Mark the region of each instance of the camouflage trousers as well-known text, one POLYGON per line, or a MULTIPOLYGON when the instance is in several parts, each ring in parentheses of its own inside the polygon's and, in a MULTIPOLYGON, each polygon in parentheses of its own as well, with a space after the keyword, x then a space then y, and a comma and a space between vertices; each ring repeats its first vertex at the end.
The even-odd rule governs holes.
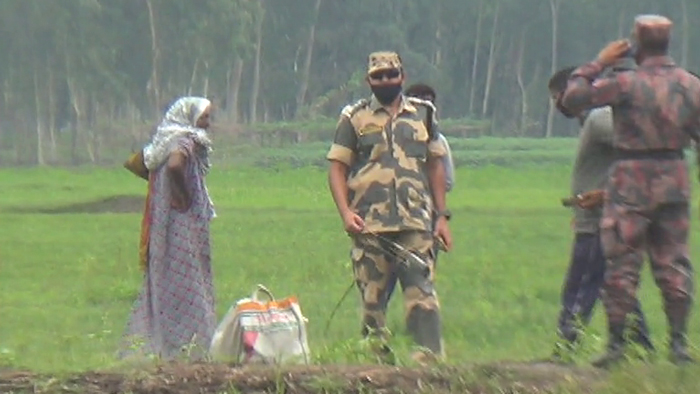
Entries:
POLYGON ((627 314, 632 311, 636 303, 636 293, 645 252, 648 253, 654 279, 662 293, 665 311, 672 331, 684 332, 693 296, 693 271, 690 260, 687 242, 689 234, 689 204, 685 202, 662 204, 628 204, 612 201, 606 201, 601 222, 601 241, 608 263, 602 297, 610 326, 624 326, 627 314))
MULTIPOLYGON (((398 278, 395 271, 388 280, 387 287, 387 304, 393 295, 398 278)), ((433 242, 433 269, 436 270, 438 258, 439 253, 440 249, 437 242, 433 242)), ((438 218, 436 213, 434 211, 432 219, 432 228, 435 229, 436 223, 438 218)))
POLYGON ((403 292, 405 313, 405 323, 408 331, 418 345, 428 348, 436 355, 443 355, 441 331, 440 309, 437 294, 433 286, 434 272, 433 237, 430 231, 412 231, 381 233, 383 239, 371 234, 358 235, 353 238, 353 245, 351 256, 356 284, 361 296, 363 308, 363 336, 374 335, 384 336, 389 293, 388 288, 390 279, 393 275, 397 276, 403 292), (407 263, 401 254, 397 254, 385 239, 395 242, 420 257, 426 264, 407 263))

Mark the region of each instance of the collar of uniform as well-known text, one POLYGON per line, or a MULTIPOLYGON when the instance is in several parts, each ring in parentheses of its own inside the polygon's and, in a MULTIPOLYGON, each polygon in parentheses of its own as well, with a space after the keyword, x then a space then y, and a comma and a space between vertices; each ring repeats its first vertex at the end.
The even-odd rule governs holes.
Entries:
MULTIPOLYGON (((411 103, 407 100, 405 95, 401 92, 401 101, 399 107, 398 114, 399 114, 405 111, 412 112, 417 112, 417 108, 411 103)), ((379 110, 384 108, 381 103, 377 100, 375 96, 372 96, 369 105, 369 109, 374 113, 379 110)))
POLYGON ((676 65, 674 61, 670 56, 666 55, 661 55, 659 56, 651 56, 643 60, 640 66, 671 66, 676 65))

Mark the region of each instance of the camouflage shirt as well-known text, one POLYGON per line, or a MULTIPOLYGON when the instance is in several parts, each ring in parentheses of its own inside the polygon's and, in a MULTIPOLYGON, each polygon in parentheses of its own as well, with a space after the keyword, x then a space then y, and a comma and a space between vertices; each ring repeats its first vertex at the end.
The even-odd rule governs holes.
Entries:
POLYGON ((429 108, 435 109, 431 103, 417 98, 402 96, 400 107, 394 120, 375 98, 360 101, 343 109, 336 128, 334 141, 327 155, 327 160, 336 160, 346 164, 350 169, 347 182, 349 207, 365 220, 365 231, 378 232, 410 230, 429 230, 433 227, 431 218, 433 207, 426 165, 428 157, 443 157, 447 152, 437 138, 437 124, 433 121, 433 132, 431 140, 425 124, 429 108))
POLYGON ((619 72, 607 77, 600 77, 604 69, 598 61, 588 62, 573 72, 562 102, 564 106, 575 112, 582 110, 608 105, 612 107, 614 115, 614 146, 619 149, 632 150, 679 150, 689 146, 691 138, 697 140, 700 129, 700 80, 685 70, 677 66, 669 56, 659 56, 646 59, 634 70, 619 72))
MULTIPOLYGON (((562 100, 563 105, 574 112, 609 105, 612 109, 614 130, 613 145, 617 151, 656 151, 667 150, 680 151, 689 146, 692 139, 697 141, 700 130, 700 80, 674 63, 669 56, 648 57, 635 70, 619 72, 607 77, 600 76, 604 68, 596 60, 580 67, 573 72, 562 100)), ((690 196, 687 163, 680 156, 676 159, 662 160, 633 159, 629 156, 623 160, 619 158, 611 168, 609 175, 608 197, 615 202, 636 205, 686 202, 690 196)))

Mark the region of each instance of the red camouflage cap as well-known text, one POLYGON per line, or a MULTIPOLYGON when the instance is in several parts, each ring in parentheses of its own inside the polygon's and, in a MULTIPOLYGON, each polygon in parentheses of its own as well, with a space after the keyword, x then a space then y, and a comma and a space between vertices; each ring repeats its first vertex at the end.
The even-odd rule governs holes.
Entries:
POLYGON ((674 23, 668 18, 664 16, 655 14, 643 14, 635 17, 634 24, 634 29, 639 45, 664 43, 670 41, 671 31, 674 23))

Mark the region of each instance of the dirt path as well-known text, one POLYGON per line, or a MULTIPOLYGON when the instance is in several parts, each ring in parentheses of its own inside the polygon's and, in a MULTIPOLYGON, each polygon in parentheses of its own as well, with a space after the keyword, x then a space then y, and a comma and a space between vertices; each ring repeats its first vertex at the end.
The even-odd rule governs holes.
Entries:
POLYGON ((569 368, 550 364, 498 363, 496 364, 422 369, 367 365, 363 366, 335 366, 287 367, 283 369, 255 367, 234 367, 218 364, 165 365, 149 372, 143 370, 127 373, 105 372, 91 372, 68 376, 55 377, 18 371, 0 372, 0 393, 73 394, 115 394, 120 393, 143 394, 188 394, 281 393, 290 394, 313 393, 476 393, 480 394, 503 393, 554 393, 563 388, 574 389, 582 393, 589 393, 602 376, 600 372, 588 369, 569 368))
POLYGON ((90 214, 113 213, 142 213, 145 205, 145 196, 133 195, 115 195, 94 200, 53 207, 21 207, 8 209, 6 211, 29 214, 35 213, 44 214, 68 214, 85 213, 90 214))

